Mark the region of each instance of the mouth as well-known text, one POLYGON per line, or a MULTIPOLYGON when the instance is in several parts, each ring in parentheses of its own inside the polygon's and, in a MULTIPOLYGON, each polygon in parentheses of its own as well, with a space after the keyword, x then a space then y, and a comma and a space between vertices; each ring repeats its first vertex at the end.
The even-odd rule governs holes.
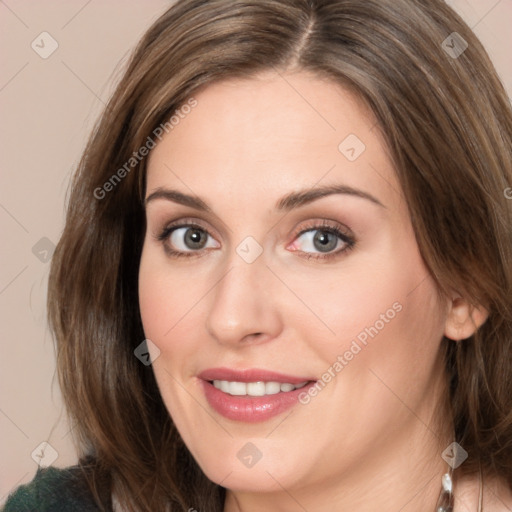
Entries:
POLYGON ((316 379, 303 376, 293 376, 259 369, 237 370, 222 368, 205 370, 198 376, 201 382, 206 399, 214 411, 228 419, 241 422, 252 423, 265 421, 284 412, 299 403, 299 396, 316 383, 316 379))

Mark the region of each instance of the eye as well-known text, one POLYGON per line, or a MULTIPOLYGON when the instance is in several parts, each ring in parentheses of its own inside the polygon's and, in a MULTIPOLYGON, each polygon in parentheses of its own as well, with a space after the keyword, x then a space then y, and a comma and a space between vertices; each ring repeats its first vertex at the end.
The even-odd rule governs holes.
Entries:
POLYGON ((166 252, 172 256, 189 256, 194 255, 186 253, 195 253, 210 248, 217 248, 220 246, 206 230, 200 226, 195 224, 182 224, 178 225, 173 225, 165 227, 161 233, 157 237, 164 245, 166 252))
POLYGON ((354 238, 343 231, 339 225, 334 226, 325 221, 320 225, 315 225, 302 230, 294 241, 290 249, 294 251, 305 253, 307 258, 311 258, 324 259, 337 256, 346 251, 351 249, 355 244, 354 238))

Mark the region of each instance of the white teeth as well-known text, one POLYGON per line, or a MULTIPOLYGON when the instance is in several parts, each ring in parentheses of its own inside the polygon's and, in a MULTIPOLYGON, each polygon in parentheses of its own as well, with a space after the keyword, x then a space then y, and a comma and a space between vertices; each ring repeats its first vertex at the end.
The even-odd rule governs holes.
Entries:
POLYGON ((280 383, 276 382, 267 382, 265 385, 265 394, 270 395, 279 393, 281 390, 280 383))
POLYGON ((264 382, 262 381, 246 383, 222 380, 214 380, 213 383, 214 387, 228 394, 236 396, 242 396, 246 395, 251 396, 257 396, 272 395, 281 392, 289 392, 307 385, 307 381, 296 385, 288 383, 270 382, 264 382))
POLYGON ((254 382, 252 383, 247 383, 247 394, 250 396, 261 396, 265 395, 266 388, 265 390, 266 386, 264 382, 254 382))
POLYGON ((246 383, 238 382, 229 382, 229 384, 228 393, 232 395, 246 395, 247 393, 247 385, 246 383))

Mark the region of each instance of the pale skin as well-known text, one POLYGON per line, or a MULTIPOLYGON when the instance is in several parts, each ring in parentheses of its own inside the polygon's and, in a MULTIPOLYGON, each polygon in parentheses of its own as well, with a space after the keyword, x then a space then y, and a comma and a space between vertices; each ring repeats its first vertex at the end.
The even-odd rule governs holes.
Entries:
MULTIPOLYGON (((441 299, 419 253, 406 203, 372 113, 352 94, 333 83, 302 72, 268 73, 245 80, 231 80, 213 84, 194 95, 198 105, 151 151, 145 197, 162 188, 200 197, 210 208, 205 212, 161 197, 147 203, 147 228, 139 274, 140 305, 145 334, 162 352, 152 365, 164 402, 189 449, 207 476, 228 489, 225 511, 320 511, 401 512, 433 511, 447 465, 440 455, 452 440, 450 428, 439 421, 440 405, 446 392, 440 349, 443 334, 452 340, 464 340, 487 319, 484 308, 473 308, 457 294, 441 299), (292 375, 313 375, 319 379, 359 334, 397 302, 403 307, 356 356, 307 405, 297 404, 289 412, 253 425, 228 419, 214 411, 205 399, 197 374, 210 367, 262 368, 292 375), (286 212, 274 208, 281 197, 301 189, 314 189, 328 185, 343 185, 371 195, 377 201, 347 193, 327 195, 286 212), (302 232, 316 234, 326 226, 339 228, 355 240, 354 246, 329 259, 314 259, 325 254, 302 232), (205 239, 204 248, 188 247, 184 239, 187 227, 179 228, 163 242, 156 239, 164 228, 175 221, 176 225, 199 224, 205 239), (355 161, 350 161, 337 147, 350 134, 355 134, 367 147, 355 161), (237 255, 236 247, 250 235, 264 251, 252 264, 237 255), (249 441, 263 454, 257 464, 248 469, 236 454, 249 441), (191 255, 187 258, 168 255, 163 245, 191 255)), ((461 493, 457 500, 457 511, 476 510, 476 497, 461 493)), ((347 242, 334 236, 334 253, 347 247, 347 242)))

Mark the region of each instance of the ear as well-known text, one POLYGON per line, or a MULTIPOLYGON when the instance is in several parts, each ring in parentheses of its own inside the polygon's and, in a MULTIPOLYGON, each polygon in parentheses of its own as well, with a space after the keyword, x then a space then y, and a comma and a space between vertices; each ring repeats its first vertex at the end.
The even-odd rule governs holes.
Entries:
POLYGON ((483 306, 474 306, 459 295, 454 294, 448 303, 448 312, 445 323, 444 336, 455 341, 466 339, 473 335, 488 318, 488 312, 483 306))

